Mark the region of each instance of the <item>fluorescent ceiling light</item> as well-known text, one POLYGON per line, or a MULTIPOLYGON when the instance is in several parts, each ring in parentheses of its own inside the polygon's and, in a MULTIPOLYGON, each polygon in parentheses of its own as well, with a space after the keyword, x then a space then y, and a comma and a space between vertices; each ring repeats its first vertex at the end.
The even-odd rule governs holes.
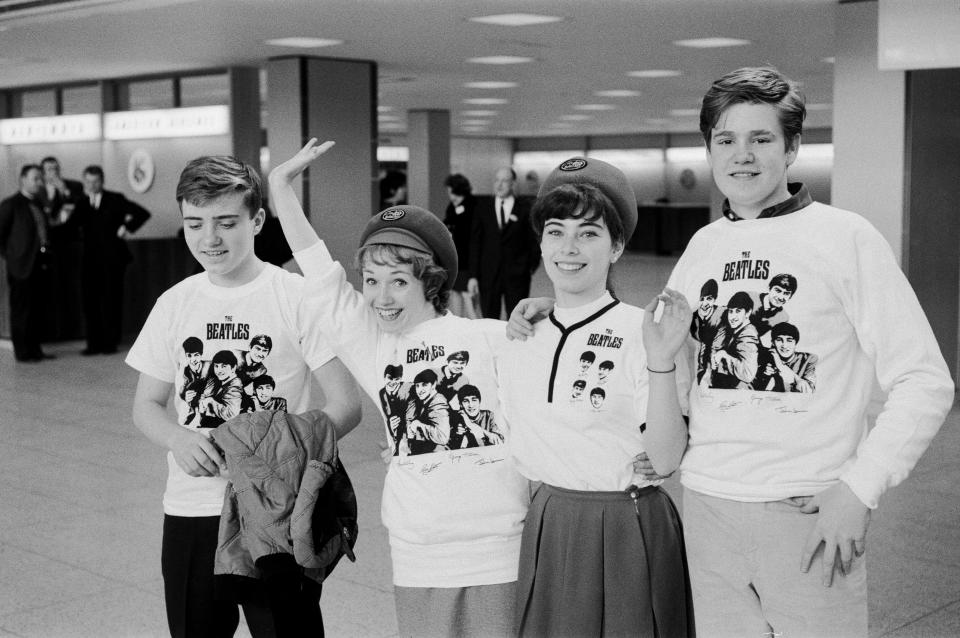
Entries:
POLYGON ((490 56, 470 58, 465 61, 469 63, 495 65, 504 65, 528 63, 534 61, 534 58, 518 56, 495 55, 497 56, 490 56))
POLYGON ((469 98, 462 101, 466 104, 479 105, 498 105, 507 104, 509 101, 503 98, 469 98))
POLYGON ((459 113, 463 116, 478 117, 482 117, 495 116, 500 112, 493 110, 466 110, 459 113))
POLYGON ((393 110, 393 106, 379 105, 377 109, 379 113, 383 113, 388 112, 393 110))
POLYGON ((668 162, 685 163, 707 163, 706 149, 702 146, 695 146, 693 147, 671 147, 666 149, 666 158, 668 162))
POLYGON ((641 95, 640 91, 627 89, 614 89, 612 90, 603 90, 595 91, 594 94, 599 97, 632 97, 641 95))
POLYGON ((700 113, 700 109, 671 109, 670 112, 671 115, 677 117, 682 117, 699 116, 700 113))
POLYGON ((556 128, 565 128, 574 126, 571 122, 564 121, 560 121, 556 122, 549 123, 549 127, 556 128))
POLYGON ((560 120, 575 121, 583 121, 593 119, 593 116, 584 114, 571 114, 569 115, 563 115, 559 117, 560 120))
POLYGON ((706 38, 689 39, 674 41, 673 44, 678 46, 692 48, 715 48, 737 46, 741 46, 751 44, 749 40, 721 37, 710 37, 706 38))
POLYGON ((403 124, 399 122, 385 122, 378 125, 380 129, 401 130, 404 128, 403 124))
POLYGON ((409 147, 383 146, 379 146, 377 149, 377 160, 381 162, 409 162, 409 147))
POLYGON ((576 110, 587 111, 604 111, 615 110, 618 108, 614 105, 608 104, 582 104, 578 105, 574 105, 572 108, 576 110))
POLYGON ((627 75, 631 77, 642 78, 659 78, 680 76, 682 73, 676 70, 656 69, 651 69, 649 70, 641 70, 628 72, 627 75))
POLYGON ((488 120, 476 119, 467 119, 460 122, 461 126, 489 126, 490 122, 488 120))
POLYGON ((553 23, 563 21, 564 17, 519 13, 512 13, 510 14, 504 14, 484 16, 469 18, 470 21, 487 24, 492 24, 502 26, 526 26, 553 23))
POLYGON ((388 122, 393 121, 397 122, 401 121, 401 117, 394 115, 378 115, 378 121, 383 122, 388 122))
POLYGON ((464 126, 460 129, 465 132, 473 132, 478 133, 483 132, 487 132, 487 127, 468 126, 464 126))
POLYGON ((263 42, 269 45, 282 47, 305 48, 315 48, 340 45, 345 43, 343 40, 306 37, 290 37, 286 38, 281 38, 266 40, 263 42))
POLYGON ((518 82, 504 81, 477 81, 473 82, 468 82, 463 84, 464 87, 478 89, 499 89, 512 88, 518 86, 518 82))

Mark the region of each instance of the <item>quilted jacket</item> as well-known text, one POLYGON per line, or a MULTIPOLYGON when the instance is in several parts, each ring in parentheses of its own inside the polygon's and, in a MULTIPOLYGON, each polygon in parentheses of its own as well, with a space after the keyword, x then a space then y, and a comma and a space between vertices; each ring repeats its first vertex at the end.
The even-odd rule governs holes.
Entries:
POLYGON ((344 554, 355 561, 352 549, 356 539, 356 501, 352 486, 338 459, 334 426, 322 411, 315 410, 299 415, 278 411, 260 411, 238 415, 213 430, 211 437, 224 454, 229 478, 220 523, 214 573, 260 578, 257 560, 278 554, 292 554, 306 576, 320 583, 344 554))

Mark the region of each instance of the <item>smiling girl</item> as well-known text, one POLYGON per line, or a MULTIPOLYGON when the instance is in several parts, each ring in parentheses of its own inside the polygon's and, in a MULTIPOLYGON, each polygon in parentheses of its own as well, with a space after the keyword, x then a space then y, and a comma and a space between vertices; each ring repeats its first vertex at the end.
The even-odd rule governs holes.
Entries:
POLYGON ((464 319, 446 312, 447 297, 457 274, 457 255, 451 235, 437 216, 416 206, 393 206, 372 217, 361 235, 357 260, 362 279, 362 293, 348 284, 343 266, 333 260, 302 211, 290 182, 333 144, 328 142, 318 146, 313 138, 294 157, 271 171, 271 193, 285 234, 307 281, 307 291, 321 303, 315 320, 323 327, 336 351, 375 404, 380 404, 391 457, 384 485, 381 515, 390 537, 397 616, 401 636, 514 636, 514 603, 521 530, 529 498, 527 481, 517 472, 501 436, 475 436, 453 449, 451 434, 474 426, 498 432, 504 427, 497 398, 493 350, 503 339, 503 322, 464 319), (479 423, 437 388, 446 375, 442 368, 454 358, 464 363, 459 379, 469 382, 492 415, 479 423))
POLYGON ((573 158, 561 164, 546 180, 531 214, 547 274, 553 284, 557 304, 548 319, 535 324, 530 339, 514 342, 499 355, 502 402, 510 426, 511 447, 521 474, 541 484, 533 499, 524 529, 518 585, 519 632, 521 636, 693 636, 692 611, 679 517, 669 496, 659 488, 662 478, 647 480, 634 469, 636 459, 645 452, 658 475, 668 475, 677 468, 688 438, 678 396, 675 358, 688 332, 692 312, 681 294, 667 290, 643 309, 621 303, 608 291, 608 276, 637 224, 636 198, 625 176, 617 168, 596 159, 573 158), (571 383, 590 401, 569 399, 571 383), (663 310, 659 322, 654 321, 654 312, 662 302, 663 310), (592 362, 596 360, 603 361, 604 377, 592 362))

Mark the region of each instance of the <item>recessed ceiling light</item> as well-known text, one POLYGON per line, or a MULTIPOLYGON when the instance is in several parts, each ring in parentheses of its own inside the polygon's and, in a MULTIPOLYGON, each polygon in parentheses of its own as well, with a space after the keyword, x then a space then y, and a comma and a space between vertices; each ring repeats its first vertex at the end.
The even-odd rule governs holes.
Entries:
POLYGON ((830 56, 832 57, 826 57, 821 59, 822 62, 829 64, 834 64, 835 62, 835 57, 830 56))
POLYGON ((671 109, 670 114, 676 117, 682 117, 699 116, 700 112, 700 109, 694 109, 671 109))
POLYGON ((466 104, 479 105, 496 105, 507 104, 509 101, 503 98, 469 98, 462 101, 466 104))
POLYGON ((393 110, 393 106, 379 105, 377 108, 378 112, 381 113, 389 112, 393 110))
POLYGON ((534 61, 534 58, 518 56, 495 55, 497 56, 490 56, 470 58, 465 61, 469 63, 495 65, 506 65, 528 63, 534 61))
POLYGON ((404 129, 404 125, 399 122, 386 122, 379 124, 379 129, 390 130, 400 130, 404 129))
POLYGON ((616 110, 617 107, 615 105, 607 104, 582 104, 578 105, 574 105, 572 108, 576 110, 589 111, 603 111, 616 110))
POLYGON ((491 123, 489 121, 480 119, 465 119, 460 122, 462 126, 487 126, 491 123))
POLYGON ((751 44, 749 40, 721 37, 710 37, 706 38, 699 38, 674 41, 673 44, 681 47, 698 48, 715 48, 737 46, 741 46, 751 44))
POLYGON ((640 95, 640 91, 625 89, 615 89, 613 90, 603 90, 595 91, 594 94, 599 97, 631 97, 640 95))
POLYGON ((560 120, 573 121, 583 121, 593 119, 593 116, 584 114, 570 114, 568 115, 563 115, 559 117, 560 120))
POLYGON ((500 112, 493 110, 466 110, 459 113, 463 116, 478 117, 482 117, 495 116, 500 112))
POLYGON ((503 26, 526 26, 553 23, 563 21, 564 17, 519 13, 512 13, 469 18, 470 21, 487 24, 491 24, 503 26))
POLYGON ((477 81, 473 82, 468 82, 463 84, 464 87, 478 89, 499 89, 512 88, 518 86, 518 82, 504 81, 477 81))
POLYGON ((340 45, 345 43, 343 40, 306 37, 288 37, 286 38, 281 38, 265 40, 263 43, 274 46, 300 48, 315 48, 340 45))
POLYGON ((397 122, 401 121, 401 117, 394 115, 387 115, 380 114, 378 117, 378 121, 383 122, 397 122))
POLYGON ((632 71, 627 73, 627 76, 641 78, 654 78, 673 77, 680 76, 681 72, 676 70, 656 69, 651 69, 649 70, 632 71))
POLYGON ((832 109, 832 104, 828 103, 811 103, 805 105, 807 111, 817 111, 828 110, 832 109))

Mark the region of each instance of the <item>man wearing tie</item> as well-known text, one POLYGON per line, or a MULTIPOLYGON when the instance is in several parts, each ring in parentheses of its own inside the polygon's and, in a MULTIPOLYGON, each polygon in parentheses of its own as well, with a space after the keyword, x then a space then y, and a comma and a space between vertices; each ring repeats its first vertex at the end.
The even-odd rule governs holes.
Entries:
POLYGON ((16 361, 35 362, 54 356, 44 354, 41 348, 42 329, 44 316, 45 288, 44 272, 49 254, 49 227, 39 198, 44 185, 39 165, 29 164, 22 167, 20 174, 20 189, 18 193, 0 202, 0 253, 6 261, 10 300, 10 313, 11 335, 16 361))
POLYGON ((86 330, 87 347, 82 351, 82 355, 109 354, 116 352, 121 336, 122 306, 125 270, 132 258, 124 237, 140 228, 150 218, 150 213, 118 192, 103 190, 104 173, 100 166, 92 165, 83 170, 84 198, 80 200, 75 216, 83 235, 82 278, 82 299, 86 330))
POLYGON ((539 263, 540 253, 529 219, 530 208, 529 203, 518 199, 514 194, 516 174, 511 167, 503 167, 496 172, 494 182, 494 199, 478 204, 475 210, 470 249, 470 272, 475 276, 468 281, 468 291, 475 294, 479 291, 481 308, 484 317, 500 319, 502 305, 508 316, 519 301, 529 296, 531 278, 539 263))

